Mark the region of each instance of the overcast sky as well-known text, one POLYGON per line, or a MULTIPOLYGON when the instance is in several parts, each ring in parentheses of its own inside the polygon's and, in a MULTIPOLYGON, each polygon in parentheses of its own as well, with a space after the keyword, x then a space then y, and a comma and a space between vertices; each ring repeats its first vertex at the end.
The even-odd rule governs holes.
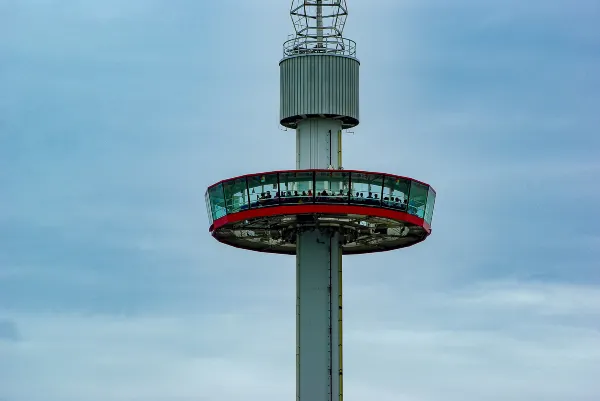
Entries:
MULTIPOLYGON (((291 401, 295 395, 295 258, 246 252, 219 244, 209 236, 204 197, 205 187, 221 179, 250 173, 295 167, 295 135, 278 127, 280 46, 292 31, 288 0, 0 0, 0 401, 291 401)), ((600 7, 597 0, 350 0, 346 35, 357 41, 361 68, 361 124, 344 137, 344 167, 407 175, 433 184, 438 194, 431 238, 408 250, 344 258, 345 401, 597 401, 600 397, 600 112, 600 7)))

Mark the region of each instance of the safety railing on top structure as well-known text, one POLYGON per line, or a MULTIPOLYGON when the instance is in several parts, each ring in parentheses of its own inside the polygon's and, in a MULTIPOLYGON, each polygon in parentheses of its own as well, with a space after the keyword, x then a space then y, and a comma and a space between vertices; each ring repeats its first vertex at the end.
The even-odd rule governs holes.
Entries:
POLYGON ((263 173, 239 177, 223 181, 208 188, 205 197, 210 223, 226 215, 250 209, 277 206, 304 204, 347 204, 395 209, 415 215, 431 225, 436 194, 429 185, 409 178, 387 174, 358 171, 336 170, 294 170, 263 173))
POLYGON ((284 57, 290 57, 299 55, 314 54, 326 54, 341 55, 355 57, 356 55, 356 42, 347 38, 337 37, 326 37, 319 39, 308 37, 296 37, 283 43, 283 53, 284 57))

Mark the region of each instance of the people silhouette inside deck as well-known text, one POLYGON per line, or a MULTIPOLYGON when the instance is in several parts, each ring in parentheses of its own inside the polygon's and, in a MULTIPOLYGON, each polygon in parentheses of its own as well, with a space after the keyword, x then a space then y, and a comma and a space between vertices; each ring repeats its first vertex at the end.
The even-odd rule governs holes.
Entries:
POLYGON ((323 203, 324 202, 329 202, 329 200, 328 195, 326 190, 322 190, 324 191, 317 191, 316 193, 316 197, 315 201, 323 203))
POLYGON ((281 203, 288 203, 292 201, 290 198, 291 197, 291 193, 290 191, 286 191, 282 190, 281 193, 281 203))
POLYGON ((405 191, 385 186, 382 193, 374 188, 370 190, 365 184, 356 183, 357 187, 353 188, 341 180, 339 182, 328 178, 331 181, 320 182, 316 185, 327 188, 314 190, 305 186, 312 186, 309 181, 295 183, 290 186, 295 187, 301 186, 307 189, 289 190, 286 183, 281 187, 273 186, 273 190, 265 190, 258 192, 264 186, 258 185, 248 188, 250 194, 249 198, 242 195, 229 195, 225 200, 228 205, 239 205, 237 210, 245 210, 250 208, 288 204, 310 204, 314 203, 337 204, 356 204, 396 209, 418 216, 422 218, 424 213, 424 207, 408 201, 405 191))
POLYGON ((226 200, 224 200, 229 209, 237 211, 259 207, 289 204, 311 204, 315 203, 328 204, 350 204, 380 207, 402 211, 423 218, 425 206, 408 199, 406 189, 397 189, 392 186, 387 185, 377 191, 377 186, 369 186, 369 182, 364 182, 362 177, 356 180, 353 185, 349 185, 351 182, 329 177, 321 179, 316 175, 312 181, 306 180, 291 183, 267 184, 262 181, 236 192, 225 189, 226 200), (298 187, 306 189, 291 190, 298 187), (273 187, 270 191, 265 189, 273 187), (316 190, 315 185, 321 190, 316 190))
POLYGON ((257 193, 257 206, 262 206, 265 204, 266 200, 266 196, 265 192, 262 192, 259 196, 257 193))

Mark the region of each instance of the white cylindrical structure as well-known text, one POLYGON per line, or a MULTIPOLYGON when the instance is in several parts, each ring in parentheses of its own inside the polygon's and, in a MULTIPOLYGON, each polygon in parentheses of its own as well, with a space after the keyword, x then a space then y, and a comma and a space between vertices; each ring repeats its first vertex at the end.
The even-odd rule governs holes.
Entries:
MULTIPOLYGON (((280 123, 285 127, 296 130, 296 169, 326 169, 337 170, 342 168, 342 130, 354 127, 359 124, 359 62, 355 57, 354 42, 341 37, 346 11, 345 1, 335 2, 317 0, 308 7, 299 0, 293 0, 291 11, 297 34, 296 38, 284 44, 284 58, 280 62, 280 123), (312 28, 309 21, 316 19, 316 36, 308 34, 312 28), (327 16, 329 25, 323 23, 327 16), (327 5, 327 15, 323 13, 327 5)), ((343 401, 342 331, 342 246, 340 232, 334 229, 320 228, 311 223, 311 216, 307 216, 307 225, 299 224, 296 237, 297 323, 297 401, 343 401)), ((328 187, 327 190, 337 193, 341 188, 328 187)))
MULTIPOLYGON (((342 281, 342 255, 339 233, 310 228, 297 234, 296 272, 297 291, 297 401, 342 401, 342 281)), ((297 141, 297 169, 324 169, 341 167, 341 121, 334 119, 318 118, 300 120, 296 131, 297 141)))
POLYGON ((332 168, 337 169, 341 167, 341 140, 342 124, 340 120, 317 118, 312 118, 299 121, 296 131, 296 169, 325 169, 332 168))
POLYGON ((342 274, 340 236, 338 232, 326 232, 315 229, 299 233, 297 240, 297 301, 296 308, 297 330, 297 364, 296 368, 297 382, 297 401, 341 401, 343 389, 342 354, 342 274))
MULTIPOLYGON (((296 270, 297 292, 297 401, 342 401, 343 394, 342 339, 342 253, 339 233, 334 231, 326 231, 310 228, 305 231, 300 231, 297 236, 296 270)), ((342 123, 339 119, 325 118, 309 118, 298 121, 296 132, 297 143, 296 152, 297 156, 296 169, 340 169, 342 160, 342 123)))

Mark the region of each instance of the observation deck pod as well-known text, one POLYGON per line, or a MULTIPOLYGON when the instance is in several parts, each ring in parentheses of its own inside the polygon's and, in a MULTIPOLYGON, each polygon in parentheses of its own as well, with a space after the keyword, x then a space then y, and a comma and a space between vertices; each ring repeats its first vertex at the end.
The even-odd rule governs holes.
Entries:
POLYGON ((410 246, 425 240, 430 234, 436 193, 428 184, 412 179, 394 175, 361 171, 337 170, 285 170, 242 176, 222 181, 208 188, 205 195, 210 223, 210 233, 220 242, 243 249, 280 254, 296 254, 296 236, 299 231, 312 229, 331 230, 341 233, 343 255, 386 251, 410 246))

